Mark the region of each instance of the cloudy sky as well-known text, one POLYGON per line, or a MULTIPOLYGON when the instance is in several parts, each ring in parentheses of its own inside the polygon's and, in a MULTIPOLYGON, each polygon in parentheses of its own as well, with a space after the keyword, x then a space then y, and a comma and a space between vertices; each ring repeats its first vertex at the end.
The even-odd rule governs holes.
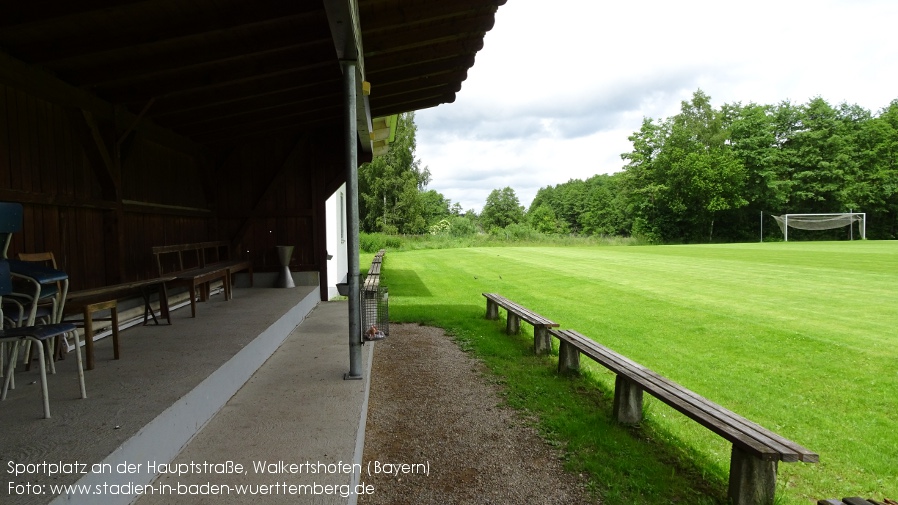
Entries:
POLYGON ((620 154, 632 150, 626 137, 639 128, 643 117, 664 118, 678 113, 681 100, 688 100, 699 87, 710 96, 715 107, 732 102, 774 104, 786 100, 799 105, 818 95, 832 104, 849 102, 876 112, 898 97, 898 40, 894 36, 898 10, 897 0, 758 0, 737 2, 724 0, 510 0, 496 13, 496 22, 454 102, 417 112, 417 156, 432 172, 431 188, 467 209, 480 210, 490 190, 511 186, 527 208, 540 187, 622 170, 620 154))

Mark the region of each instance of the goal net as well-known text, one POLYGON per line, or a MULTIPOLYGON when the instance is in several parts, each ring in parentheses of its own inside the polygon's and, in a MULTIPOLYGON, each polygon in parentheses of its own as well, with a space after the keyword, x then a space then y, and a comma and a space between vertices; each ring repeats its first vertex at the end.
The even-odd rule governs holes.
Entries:
POLYGON ((857 221, 861 238, 865 240, 866 217, 865 213, 858 213, 851 212, 847 213, 805 214, 786 214, 779 216, 773 216, 777 222, 784 235, 786 241, 788 241, 788 231, 790 227, 792 228, 806 230, 822 230, 833 229, 852 225, 857 221))

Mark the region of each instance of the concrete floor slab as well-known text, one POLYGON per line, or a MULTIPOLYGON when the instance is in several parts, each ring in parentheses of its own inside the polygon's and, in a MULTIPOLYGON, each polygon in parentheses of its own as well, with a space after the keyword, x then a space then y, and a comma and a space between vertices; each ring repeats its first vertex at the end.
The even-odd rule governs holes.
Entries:
MULTIPOLYGON (((295 289, 239 289, 231 302, 217 296, 199 306, 198 318, 193 319, 185 309, 174 312, 172 326, 137 326, 122 333, 122 360, 113 360, 109 338, 96 343, 97 367, 86 373, 88 399, 79 399, 74 356, 58 363, 58 374, 49 378, 52 419, 41 419, 40 396, 35 371, 17 373, 18 388, 0 406, 0 502, 14 504, 79 503, 130 503, 135 495, 104 493, 89 496, 77 493, 54 497, 49 486, 58 484, 121 485, 149 483, 154 476, 146 470, 147 461, 164 464, 170 461, 277 349, 276 370, 291 370, 289 377, 267 379, 261 375, 249 382, 261 385, 263 391, 251 394, 249 403, 292 393, 293 402, 275 401, 272 407, 249 409, 264 417, 267 409, 286 419, 291 405, 297 409, 294 418, 307 421, 301 429, 315 433, 312 421, 301 417, 301 406, 312 397, 342 398, 335 392, 301 392, 297 384, 309 384, 313 389, 326 383, 330 369, 333 380, 343 386, 342 373, 349 367, 345 304, 323 304, 325 317, 334 317, 333 326, 313 318, 297 332, 293 330, 318 303, 318 287, 299 286, 295 289), (301 342, 307 329, 334 346, 301 342), (116 466, 126 461, 144 466, 141 472, 123 473, 116 466), (64 463, 70 466, 52 475, 41 464, 64 463), (315 359, 326 363, 325 354, 334 354, 329 369, 315 369, 315 359), (295 387, 288 393, 272 391, 272 384, 291 384, 295 387), (279 347, 289 335, 300 341, 297 346, 283 347, 283 358, 279 347), (18 464, 32 465, 24 474, 14 475, 10 472, 18 464), (41 494, 21 494, 17 485, 40 489, 41 494), (70 463, 87 464, 87 474, 79 473, 70 463), (297 366, 297 362, 309 358, 311 365, 297 366)), ((251 423, 232 433, 235 439, 251 439, 256 430, 251 423)), ((349 428, 330 422, 338 430, 316 437, 341 439, 349 428)), ((361 409, 362 396, 343 396, 344 401, 357 403, 356 410, 361 409)), ((285 424, 274 432, 289 431, 285 424)), ((357 444, 353 434, 346 443, 357 444)), ((241 400, 224 411, 236 409, 241 400)), ((359 414, 353 414, 358 428, 359 414)))

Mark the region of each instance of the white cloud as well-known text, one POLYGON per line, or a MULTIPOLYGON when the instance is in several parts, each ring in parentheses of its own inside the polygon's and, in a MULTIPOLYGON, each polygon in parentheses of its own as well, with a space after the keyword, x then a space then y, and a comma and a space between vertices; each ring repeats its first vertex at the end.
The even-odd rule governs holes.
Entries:
POLYGON ((540 187, 622 169, 621 153, 631 150, 626 137, 638 129, 643 117, 668 118, 699 87, 712 97, 714 106, 730 102, 777 103, 786 100, 801 104, 818 95, 834 104, 846 101, 876 111, 898 97, 894 87, 898 46, 892 39, 893 21, 898 18, 898 2, 886 0, 724 2, 719 0, 632 0, 615 2, 590 0, 514 0, 499 8, 494 28, 486 35, 485 44, 454 103, 418 112, 418 156, 433 173, 431 187, 466 208, 480 209, 490 191, 507 186, 514 188, 523 205, 527 205, 540 187))

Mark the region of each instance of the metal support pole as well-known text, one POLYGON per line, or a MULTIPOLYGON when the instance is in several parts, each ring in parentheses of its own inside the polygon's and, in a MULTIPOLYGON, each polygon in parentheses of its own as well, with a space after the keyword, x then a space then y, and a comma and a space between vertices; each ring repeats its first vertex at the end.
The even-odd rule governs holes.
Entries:
POLYGON ((350 368, 344 379, 361 379, 362 344, 361 337, 360 283, 359 272, 360 265, 359 242, 359 226, 357 144, 356 99, 356 61, 342 61, 344 92, 346 180, 347 198, 346 198, 348 226, 348 237, 347 244, 349 296, 348 300, 350 368))

